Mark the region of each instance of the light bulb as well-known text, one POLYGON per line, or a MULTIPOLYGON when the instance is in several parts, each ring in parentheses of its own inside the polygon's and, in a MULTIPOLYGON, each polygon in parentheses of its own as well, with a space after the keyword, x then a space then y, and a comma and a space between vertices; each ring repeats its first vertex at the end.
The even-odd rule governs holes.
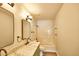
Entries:
POLYGON ((32 19, 32 16, 30 16, 28 17, 32 19))

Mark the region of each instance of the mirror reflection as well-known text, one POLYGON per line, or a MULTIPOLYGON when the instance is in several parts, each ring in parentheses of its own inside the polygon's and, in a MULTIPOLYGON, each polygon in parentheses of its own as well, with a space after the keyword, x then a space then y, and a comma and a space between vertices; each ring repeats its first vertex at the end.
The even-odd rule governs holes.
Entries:
POLYGON ((31 40, 31 26, 30 22, 26 21, 27 20, 22 20, 22 37, 24 41, 26 39, 28 43, 28 40, 31 40))

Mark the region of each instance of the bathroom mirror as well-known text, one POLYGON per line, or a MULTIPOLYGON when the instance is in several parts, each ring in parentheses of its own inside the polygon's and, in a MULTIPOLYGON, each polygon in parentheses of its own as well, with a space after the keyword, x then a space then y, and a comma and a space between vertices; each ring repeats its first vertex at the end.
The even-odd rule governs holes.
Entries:
POLYGON ((30 22, 26 21, 27 20, 22 20, 22 39, 26 39, 26 40, 30 39, 31 35, 31 27, 30 22))
POLYGON ((14 29, 13 31, 14 27, 14 15, 12 13, 5 9, 1 7, 0 8, 0 49, 1 49, 6 46, 13 44, 14 40, 14 29))

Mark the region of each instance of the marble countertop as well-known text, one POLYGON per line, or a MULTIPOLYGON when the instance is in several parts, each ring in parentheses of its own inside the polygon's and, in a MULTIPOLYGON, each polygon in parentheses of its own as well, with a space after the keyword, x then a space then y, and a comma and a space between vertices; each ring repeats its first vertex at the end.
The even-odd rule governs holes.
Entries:
POLYGON ((40 44, 40 42, 36 42, 35 41, 31 42, 29 44, 25 45, 24 45, 19 48, 14 52, 8 55, 9 56, 33 56, 36 50, 40 44))

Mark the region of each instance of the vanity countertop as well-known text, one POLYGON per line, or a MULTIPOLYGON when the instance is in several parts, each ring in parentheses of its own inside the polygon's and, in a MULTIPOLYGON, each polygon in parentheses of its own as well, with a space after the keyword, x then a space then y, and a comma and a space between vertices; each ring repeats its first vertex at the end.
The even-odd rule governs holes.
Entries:
POLYGON ((19 48, 14 52, 8 55, 9 56, 33 56, 37 48, 39 47, 40 43, 41 42, 37 42, 33 41, 33 42, 28 43, 30 44, 24 45, 19 48))

